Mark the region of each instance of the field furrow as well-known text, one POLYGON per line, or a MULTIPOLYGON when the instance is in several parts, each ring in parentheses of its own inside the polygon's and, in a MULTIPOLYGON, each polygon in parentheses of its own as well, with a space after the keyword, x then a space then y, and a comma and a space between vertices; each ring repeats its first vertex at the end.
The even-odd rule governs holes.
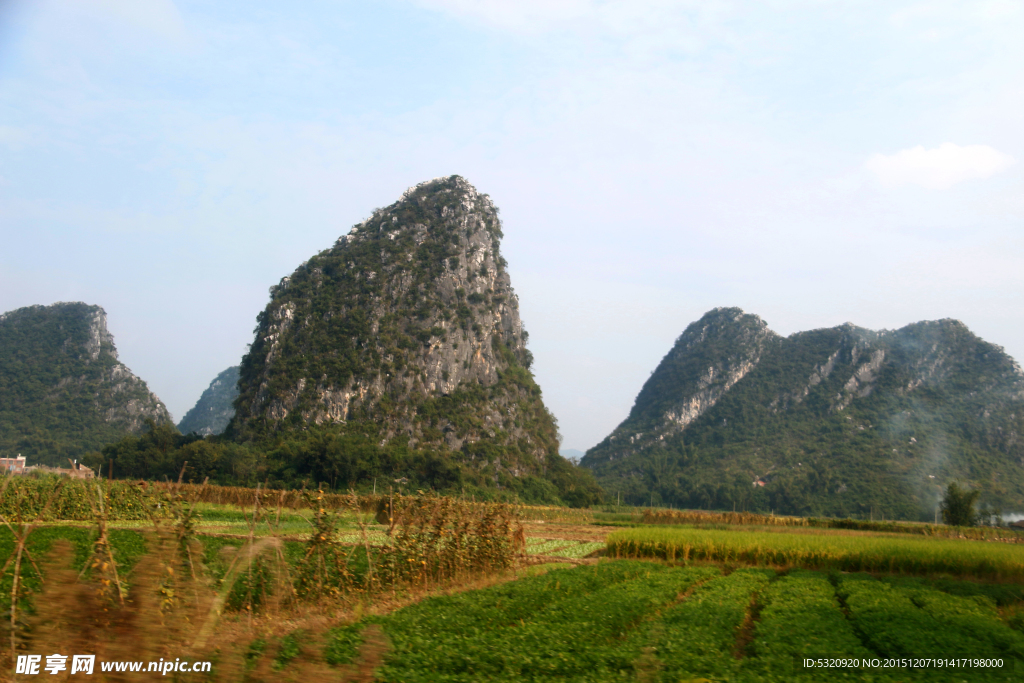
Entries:
POLYGON ((637 641, 642 638, 647 657, 637 664, 638 673, 661 671, 662 680, 684 680, 702 677, 720 678, 734 675, 740 666, 734 655, 738 630, 744 621, 752 595, 765 589, 775 572, 761 569, 742 569, 701 585, 684 601, 667 610, 647 626, 644 633, 637 633, 634 637, 637 641))
MULTIPOLYGON (((866 645, 881 657, 1002 658, 1019 659, 1024 637, 1002 624, 993 605, 971 598, 956 596, 930 589, 903 587, 865 575, 849 575, 839 581, 838 594, 848 607, 853 625, 866 645)), ((991 681, 1015 680, 1011 671, 976 671, 970 672, 970 680, 991 681)), ((948 671, 916 671, 911 680, 950 680, 948 671)))
MULTIPOLYGON (((674 569, 648 563, 609 563, 594 567, 550 571, 547 575, 472 594, 431 600, 401 611, 381 621, 395 648, 381 671, 385 681, 565 680, 594 681, 618 679, 621 672, 632 673, 634 660, 642 655, 639 644, 627 638, 637 625, 673 601, 695 583, 718 573, 712 568, 674 569)), ((350 635, 339 631, 337 638, 351 640, 350 635)), ((349 643, 347 650, 354 655, 355 647, 349 643)))
MULTIPOLYGON (((744 663, 744 672, 755 680, 791 680, 802 677, 812 681, 822 675, 818 672, 805 672, 802 663, 802 658, 829 657, 870 657, 875 654, 864 647, 854 628, 843 613, 834 589, 827 576, 818 572, 796 570, 770 584, 759 596, 762 607, 753 641, 749 649, 751 656, 744 663)), ((837 680, 860 680, 861 672, 840 672, 834 672, 837 680)))

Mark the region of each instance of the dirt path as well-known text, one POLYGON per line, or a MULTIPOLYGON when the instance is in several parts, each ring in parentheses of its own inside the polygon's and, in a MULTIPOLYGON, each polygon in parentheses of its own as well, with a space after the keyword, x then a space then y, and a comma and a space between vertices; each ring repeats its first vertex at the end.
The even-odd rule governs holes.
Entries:
POLYGON ((551 522, 527 522, 523 525, 527 539, 559 539, 579 541, 603 542, 609 533, 618 527, 583 524, 566 524, 551 522))

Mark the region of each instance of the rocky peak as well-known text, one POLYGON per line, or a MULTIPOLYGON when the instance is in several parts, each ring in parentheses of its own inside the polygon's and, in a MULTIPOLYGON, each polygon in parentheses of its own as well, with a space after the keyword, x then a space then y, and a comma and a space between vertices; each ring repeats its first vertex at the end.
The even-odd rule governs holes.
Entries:
POLYGON ((84 344, 86 353, 91 360, 97 360, 104 349, 114 359, 118 359, 116 348, 113 341, 113 337, 107 327, 107 315, 104 309, 97 307, 93 307, 94 309, 88 318, 88 337, 84 344))
POLYGON ((143 430, 147 419, 160 423, 170 422, 171 418, 162 402, 148 390, 147 385, 118 360, 113 338, 107 327, 107 315, 101 307, 78 302, 62 302, 48 306, 30 306, 0 315, 0 420, 0 449, 17 444, 17 450, 51 464, 64 464, 64 458, 143 430))
POLYGON ((270 289, 271 301, 259 317, 255 340, 241 366, 236 425, 239 429, 277 429, 290 425, 372 423, 381 429, 384 442, 401 434, 413 443, 437 443, 456 450, 466 444, 493 438, 530 441, 534 452, 557 451, 553 424, 538 396, 524 400, 536 387, 527 371, 532 361, 519 315, 518 302, 500 252, 501 224, 493 202, 458 175, 425 182, 407 190, 396 203, 379 210, 270 289), (486 394, 474 401, 473 419, 459 420, 439 416, 437 400, 452 397, 451 403, 468 390, 486 394), (525 412, 543 414, 545 436, 526 428, 525 412), (517 376, 523 383, 508 383, 517 376))
POLYGON ((713 407, 732 387, 756 367, 766 349, 781 340, 759 316, 748 314, 738 308, 719 307, 712 310, 687 327, 641 389, 630 415, 607 439, 588 454, 584 462, 591 466, 598 460, 661 442, 684 429, 713 407))
POLYGON ((661 422, 661 431, 681 429, 705 412, 727 391, 757 364, 767 344, 778 339, 759 316, 744 313, 740 308, 719 308, 707 312, 700 320, 688 326, 642 388, 629 419, 654 425, 661 422))

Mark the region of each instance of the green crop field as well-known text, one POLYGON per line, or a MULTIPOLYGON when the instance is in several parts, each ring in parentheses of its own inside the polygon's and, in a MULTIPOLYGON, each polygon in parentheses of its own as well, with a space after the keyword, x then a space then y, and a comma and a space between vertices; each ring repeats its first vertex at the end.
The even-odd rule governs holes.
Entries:
POLYGON ((288 505, 261 505, 276 495, 265 491, 111 487, 99 490, 111 519, 98 515, 98 503, 73 486, 58 492, 51 481, 1 490, 0 516, 24 514, 17 501, 29 501, 38 522, 0 525, 0 610, 9 615, 0 625, 6 663, 21 651, 52 651, 70 638, 83 638, 111 658, 156 658, 169 652, 215 661, 211 681, 328 680, 435 681, 1007 681, 1024 679, 1024 545, 986 533, 958 539, 952 527, 926 535, 897 529, 818 527, 793 523, 752 526, 750 518, 713 526, 644 525, 639 514, 618 511, 590 514, 487 504, 427 495, 394 499, 393 525, 380 506, 391 501, 309 493, 288 505), (821 670, 805 660, 855 659, 855 665, 821 670), (917 668, 891 659, 941 658, 917 668), (964 668, 965 660, 1001 663, 1000 667, 964 668), (635 525, 610 531, 608 521, 635 525), (223 504, 199 498, 230 495, 223 504), (55 605, 77 616, 69 623, 55 605), (134 637, 118 636, 129 623, 134 637))
POLYGON ((647 527, 615 531, 607 539, 609 555, 629 558, 648 557, 683 563, 696 560, 786 567, 914 574, 943 574, 1003 581, 1024 582, 1024 545, 1018 544, 897 535, 845 535, 743 531, 685 528, 657 528, 647 527))
POLYGON ((331 632, 325 658, 337 666, 357 662, 367 628, 380 628, 389 644, 377 674, 382 681, 697 681, 781 681, 804 680, 894 681, 1019 681, 1024 670, 1024 634, 1001 621, 1000 600, 1021 600, 996 586, 948 581, 942 587, 974 594, 956 595, 925 583, 898 585, 861 574, 842 575, 800 570, 784 573, 762 568, 739 569, 728 574, 713 566, 669 567, 660 563, 620 560, 571 569, 561 569, 488 589, 426 600, 386 616, 368 618, 331 632), (969 657, 1002 660, 1003 668, 967 669, 844 668, 823 672, 803 667, 804 658, 839 657, 874 660, 889 657, 969 657))

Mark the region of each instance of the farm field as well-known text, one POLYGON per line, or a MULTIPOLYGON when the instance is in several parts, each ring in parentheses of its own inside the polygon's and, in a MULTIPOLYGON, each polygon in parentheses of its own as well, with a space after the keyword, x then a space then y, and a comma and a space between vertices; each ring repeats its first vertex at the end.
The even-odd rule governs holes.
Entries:
MULTIPOLYGON (((269 509, 258 515, 253 507, 200 502, 191 504, 188 525, 200 551, 193 557, 216 587, 220 588, 238 552, 265 538, 280 545, 276 563, 265 554, 255 557, 227 596, 228 605, 238 607, 257 600, 252 593, 265 592, 271 573, 291 575, 302 572, 310 537, 318 531, 316 511, 307 507, 269 509)), ((38 566, 59 540, 70 542, 73 568, 84 573, 95 549, 96 533, 95 523, 81 519, 88 505, 76 481, 62 491, 62 508, 76 519, 51 519, 37 523, 25 541, 26 561, 22 562, 18 579, 22 608, 32 605, 31 596, 43 587, 38 566)), ((575 522, 590 518, 579 511, 556 508, 531 508, 528 513, 532 521, 525 524, 521 562, 527 564, 555 560, 573 562, 604 548, 603 538, 611 528, 579 525, 575 522)), ((377 563, 383 550, 395 551, 395 538, 388 535, 389 528, 361 509, 375 505, 359 500, 347 509, 340 506, 330 517, 329 541, 336 549, 335 568, 347 576, 349 590, 366 590, 365 574, 370 565, 377 563)), ((159 498, 147 501, 135 487, 118 482, 106 491, 122 503, 119 512, 106 522, 112 562, 121 570, 121 578, 128 584, 134 564, 147 553, 147 539, 159 525, 166 532, 174 526, 173 515, 159 498), (133 518, 148 509, 147 519, 133 518)), ((45 494, 53 489, 53 481, 41 481, 36 487, 26 486, 28 504, 21 508, 44 516, 45 494)), ((0 524, 0 562, 7 562, 13 556, 17 541, 11 528, 0 524)), ((15 574, 9 565, 0 576, 0 609, 9 610, 15 574)), ((7 520, 15 508, 11 489, 0 502, 7 520)), ((421 576, 419 583, 425 586, 431 584, 430 576, 421 576)), ((475 513, 486 509, 483 503, 470 506, 475 513)), ((344 502, 344 497, 335 496, 331 503, 344 502)))
MULTIPOLYGON (((396 498, 393 525, 380 524, 382 500, 311 493, 274 506, 256 503, 256 491, 152 487, 148 492, 119 484, 109 489, 108 520, 83 514, 89 500, 73 487, 60 494, 68 519, 55 519, 46 484, 14 491, 35 510, 37 522, 0 525, 0 609, 18 618, 2 627, 4 640, 30 647, 62 642, 45 605, 77 600, 83 615, 100 603, 135 624, 132 639, 116 640, 118 619, 94 613, 93 647, 145 648, 149 657, 186 653, 216 662, 211 680, 562 681, 1020 681, 1024 665, 1024 545, 989 530, 961 539, 953 527, 923 534, 845 526, 766 523, 759 527, 750 518, 698 513, 689 525, 642 522, 649 512, 608 512, 502 506, 428 496, 396 498), (996 659, 1001 668, 882 668, 807 669, 802 660, 821 657, 868 659, 936 657, 996 659), (155 590, 160 601, 118 608, 118 591, 130 598, 155 590)), ((15 507, 8 497, 0 502, 6 521, 15 507)))
POLYGON ((368 633, 388 646, 377 675, 383 681, 678 681, 682 680, 749 681, 835 680, 900 681, 1020 681, 1024 653, 1024 635, 1001 621, 1000 608, 1015 598, 980 584, 946 584, 973 595, 955 595, 924 584, 898 585, 863 574, 837 575, 801 570, 781 573, 762 568, 743 568, 727 573, 714 566, 669 567, 661 563, 620 560, 569 569, 553 569, 545 574, 478 591, 428 599, 385 616, 369 618, 331 632, 326 651, 330 662, 348 666, 359 660, 368 633), (803 666, 804 657, 882 658, 927 656, 996 658, 1004 661, 1002 669, 833 669, 826 674, 803 666), (753 607, 760 611, 757 621, 750 620, 753 607))
POLYGON ((797 533, 761 531, 684 528, 643 527, 615 531, 608 536, 608 551, 611 556, 633 558, 640 557, 659 558, 671 562, 706 561, 775 566, 909 574, 947 574, 958 577, 1020 582, 1024 581, 1024 544, 865 532, 837 534, 829 531, 812 535, 801 528, 797 533))
MULTIPOLYGON (((580 540, 574 526, 548 525, 543 530, 543 537, 527 534, 523 560, 528 564, 544 561, 579 560, 605 548, 604 541, 580 540)), ((196 537, 202 548, 202 564, 216 581, 221 581, 231 558, 224 549, 237 550, 244 547, 248 529, 240 511, 237 518, 196 525, 199 532, 196 537)), ((89 528, 79 523, 50 523, 35 529, 25 546, 34 557, 44 557, 52 548, 55 541, 63 539, 69 542, 73 550, 73 568, 81 570, 85 565, 95 539, 89 528)), ((146 552, 146 533, 152 525, 129 521, 111 523, 110 542, 115 562, 129 572, 146 552)), ((367 523, 365 533, 355 525, 357 519, 353 516, 339 525, 336 541, 343 547, 353 548, 358 554, 365 541, 373 548, 393 546, 393 539, 387 535, 387 526, 367 523)), ((302 559, 306 540, 312 527, 308 519, 281 524, 285 532, 280 535, 284 556, 293 571, 302 559)), ((0 526, 0 563, 10 557, 15 547, 15 538, 8 528, 0 526)), ((9 609, 13 576, 8 571, 0 580, 0 609, 9 609)), ((35 590, 41 586, 35 567, 28 564, 20 577, 28 589, 35 590)), ((256 538, 268 537, 274 532, 263 525, 254 525, 253 533, 256 538)), ((355 562, 361 572, 365 567, 365 552, 363 558, 355 562)), ((233 517, 233 511, 222 511, 223 517, 233 517)))
POLYGON ((694 526, 708 528, 755 529, 769 531, 824 533, 828 530, 840 534, 844 531, 894 533, 955 538, 994 539, 1016 539, 1018 534, 1006 528, 981 526, 968 528, 918 522, 896 521, 873 521, 858 519, 817 518, 794 517, 742 512, 714 512, 698 510, 669 510, 649 508, 635 514, 636 519, 646 525, 661 525, 694 526))

